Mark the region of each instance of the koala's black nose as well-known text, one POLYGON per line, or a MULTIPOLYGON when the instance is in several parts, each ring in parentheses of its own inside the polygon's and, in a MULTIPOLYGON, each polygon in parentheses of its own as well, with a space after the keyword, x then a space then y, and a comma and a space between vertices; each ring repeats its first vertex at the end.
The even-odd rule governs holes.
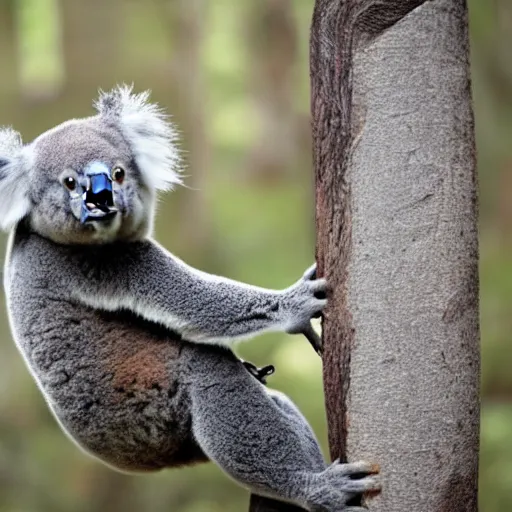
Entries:
POLYGON ((119 211, 115 208, 112 184, 109 168, 101 162, 93 162, 86 168, 84 173, 87 180, 87 184, 82 199, 82 211, 80 221, 84 223, 95 220, 106 220, 111 218, 119 211))
POLYGON ((112 182, 109 175, 105 173, 95 174, 89 176, 90 182, 90 186, 86 192, 86 196, 85 200, 86 204, 90 204, 100 209, 108 208, 114 206, 112 187, 112 182))

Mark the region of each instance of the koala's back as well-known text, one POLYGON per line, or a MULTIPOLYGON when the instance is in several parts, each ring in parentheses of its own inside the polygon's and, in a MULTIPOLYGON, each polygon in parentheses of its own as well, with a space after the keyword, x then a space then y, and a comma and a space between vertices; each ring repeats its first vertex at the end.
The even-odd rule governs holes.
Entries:
POLYGON ((48 272, 50 261, 29 240, 14 241, 7 269, 6 291, 8 295, 11 322, 16 342, 54 413, 65 430, 80 446, 112 466, 129 471, 144 471, 207 460, 191 436, 189 404, 181 364, 185 343, 164 329, 144 321, 128 312, 104 313, 87 308, 59 295, 54 282, 55 272, 48 272))

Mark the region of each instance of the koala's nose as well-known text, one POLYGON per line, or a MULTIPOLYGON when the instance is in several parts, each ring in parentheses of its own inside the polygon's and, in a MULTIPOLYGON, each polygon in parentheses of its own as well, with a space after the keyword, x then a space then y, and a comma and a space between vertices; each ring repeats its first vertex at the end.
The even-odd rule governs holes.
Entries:
POLYGON ((86 183, 82 206, 81 221, 83 223, 94 220, 106 220, 113 217, 118 212, 114 205, 114 200, 112 184, 109 169, 105 164, 98 162, 93 162, 87 166, 84 172, 86 183))
POLYGON ((109 207, 114 206, 112 188, 112 182, 109 175, 105 173, 95 174, 89 176, 90 182, 90 186, 86 192, 86 202, 94 205, 98 207, 109 207))

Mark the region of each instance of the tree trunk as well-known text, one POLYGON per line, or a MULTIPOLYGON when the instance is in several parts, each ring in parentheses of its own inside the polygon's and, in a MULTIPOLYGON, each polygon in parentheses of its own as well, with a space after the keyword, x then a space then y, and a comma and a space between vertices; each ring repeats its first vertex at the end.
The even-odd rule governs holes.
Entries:
POLYGON ((311 68, 314 159, 317 189, 317 258, 320 274, 326 274, 335 290, 324 317, 324 376, 331 457, 372 460, 380 464, 384 491, 368 503, 370 510, 386 512, 473 512, 477 510, 479 403, 478 250, 474 134, 469 75, 467 9, 465 0, 390 0, 382 3, 371 0, 316 0, 311 39, 311 68))

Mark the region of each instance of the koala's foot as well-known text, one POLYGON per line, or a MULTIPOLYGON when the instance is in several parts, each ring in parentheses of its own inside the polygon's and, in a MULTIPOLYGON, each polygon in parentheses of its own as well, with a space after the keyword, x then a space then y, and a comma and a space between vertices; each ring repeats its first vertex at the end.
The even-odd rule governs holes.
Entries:
POLYGON ((378 493, 381 488, 380 483, 376 475, 379 471, 378 466, 361 461, 355 463, 341 464, 336 461, 316 477, 309 488, 307 502, 310 510, 317 512, 355 512, 367 510, 361 507, 347 507, 347 503, 363 493, 378 493))
POLYGON ((257 367, 252 363, 248 361, 241 360, 242 364, 243 364, 250 374, 263 384, 266 384, 267 377, 271 375, 275 372, 275 367, 272 365, 267 365, 263 367, 257 367))

